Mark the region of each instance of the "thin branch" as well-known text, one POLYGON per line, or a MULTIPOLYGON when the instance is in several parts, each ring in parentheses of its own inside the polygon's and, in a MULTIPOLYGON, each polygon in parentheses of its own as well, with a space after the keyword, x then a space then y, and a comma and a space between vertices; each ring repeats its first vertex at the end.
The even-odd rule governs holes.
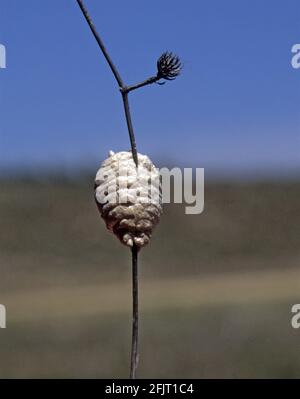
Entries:
POLYGON ((137 167, 138 165, 138 158, 136 144, 134 132, 133 127, 130 110, 129 104, 128 93, 121 92, 124 106, 124 108, 126 119, 129 135, 132 151, 133 158, 136 165, 137 167))
MULTIPOLYGON (((134 85, 128 86, 122 89, 121 88, 121 92, 129 93, 129 92, 145 86, 148 85, 155 83, 156 83, 162 78, 157 75, 152 77, 151 77, 140 83, 134 85)), ((164 83, 159 83, 162 84, 164 83)))
POLYGON ((119 86, 119 87, 123 87, 124 85, 120 75, 116 67, 112 61, 104 45, 104 44, 97 31, 90 16, 89 15, 87 9, 86 9, 82 0, 76 0, 88 24, 100 48, 105 58, 108 63, 117 82, 119 86))
MULTIPOLYGON (((112 61, 87 11, 82 0, 76 0, 92 32, 105 58, 108 63, 115 78, 120 88, 123 101, 126 120, 128 129, 132 152, 132 155, 137 168, 138 166, 138 159, 135 138, 129 105, 128 92, 124 90, 125 86, 121 77, 116 67, 112 61)), ((135 243, 132 248, 132 287, 133 309, 132 334, 131 361, 130 374, 130 378, 134 379, 136 375, 136 371, 138 363, 138 250, 135 243)))
POLYGON ((87 10, 82 0, 76 0, 90 28, 104 56, 109 65, 114 76, 119 86, 122 95, 124 107, 125 114, 129 135, 131 145, 132 155, 137 168, 138 166, 138 158, 135 138, 133 126, 130 112, 128 96, 125 89, 126 88, 120 75, 116 67, 112 61, 106 49, 102 40, 99 35, 87 10))
POLYGON ((131 360, 130 375, 131 380, 136 378, 136 371, 138 364, 139 357, 138 352, 138 250, 136 245, 134 244, 132 248, 132 300, 133 306, 132 338, 131 360))

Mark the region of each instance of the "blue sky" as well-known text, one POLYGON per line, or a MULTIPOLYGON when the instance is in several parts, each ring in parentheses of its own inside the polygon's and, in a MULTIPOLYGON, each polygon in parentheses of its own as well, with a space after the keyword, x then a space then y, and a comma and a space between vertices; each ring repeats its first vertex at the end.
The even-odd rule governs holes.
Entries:
MULTIPOLYGON (((163 86, 155 85, 138 90, 130 95, 132 112, 139 152, 147 154, 161 166, 165 164, 204 167, 207 172, 259 175, 264 173, 287 174, 300 170, 300 69, 296 70, 291 67, 291 47, 300 41, 300 0, 220 0, 158 1, 107 1, 85 0, 86 5, 113 59, 126 83, 130 85, 156 73, 156 59, 164 50, 172 50, 181 56, 185 69, 178 79, 163 86)), ((130 149, 120 96, 115 82, 74 0, 0 0, 0 42, 7 48, 7 69, 0 69, 0 167, 1 171, 51 168, 71 171, 82 167, 95 169, 111 148, 116 151, 130 149)))

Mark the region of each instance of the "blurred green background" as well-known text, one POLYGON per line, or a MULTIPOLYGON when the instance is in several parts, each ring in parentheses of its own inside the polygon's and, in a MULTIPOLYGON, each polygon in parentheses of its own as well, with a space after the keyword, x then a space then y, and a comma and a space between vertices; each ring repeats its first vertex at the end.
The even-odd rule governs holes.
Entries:
MULTIPOLYGON (((140 258, 140 360, 138 376, 145 378, 205 378, 300 377, 300 331, 291 327, 291 305, 300 302, 299 240, 300 227, 299 182, 210 182, 205 185, 205 213, 195 216, 184 215, 184 205, 165 205, 164 214, 149 246, 142 251, 140 258)), ((131 336, 131 253, 106 231, 93 200, 93 178, 88 176, 67 179, 54 177, 44 178, 5 178, 1 180, 0 203, 0 260, 1 264, 0 287, 0 302, 7 307, 7 329, 0 329, 0 377, 123 378, 128 377, 131 336)))

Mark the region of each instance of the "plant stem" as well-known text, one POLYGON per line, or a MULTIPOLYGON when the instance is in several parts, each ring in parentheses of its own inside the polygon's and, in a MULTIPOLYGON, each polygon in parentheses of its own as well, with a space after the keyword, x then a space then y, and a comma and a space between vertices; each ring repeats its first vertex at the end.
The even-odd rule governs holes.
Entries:
POLYGON ((132 336, 131 360, 130 375, 131 380, 136 378, 136 371, 138 364, 139 357, 138 352, 138 250, 136 245, 134 244, 132 248, 132 298, 133 308, 132 336))
MULTIPOLYGON (((123 101, 126 120, 128 129, 132 152, 132 155, 137 168, 138 166, 138 160, 136 144, 129 104, 128 93, 135 88, 144 86, 146 84, 150 84, 151 82, 133 86, 128 90, 124 84, 122 79, 116 67, 112 61, 87 11, 82 0, 76 0, 98 44, 119 86, 123 101)), ((132 248, 132 287, 133 309, 132 334, 131 361, 130 374, 130 378, 134 379, 136 375, 136 371, 138 363, 138 250, 135 243, 132 248)))
MULTIPOLYGON (((156 75, 156 76, 151 77, 140 83, 134 85, 128 86, 121 90, 123 92, 129 93, 129 92, 137 89, 147 85, 155 83, 162 78, 160 77, 156 75)), ((163 84, 162 82, 161 84, 163 84)))
POLYGON ((105 58, 108 63, 117 82, 120 87, 123 87, 124 85, 120 75, 116 67, 112 61, 105 47, 103 42, 98 33, 95 27, 91 18, 88 13, 87 9, 86 9, 82 0, 76 0, 88 24, 100 48, 105 58))
POLYGON ((131 145, 132 155, 137 168, 138 164, 138 159, 135 138, 132 121, 130 112, 128 96, 128 92, 126 92, 126 88, 120 75, 116 67, 112 61, 108 53, 100 36, 97 31, 91 18, 88 13, 87 9, 86 9, 82 0, 76 0, 90 28, 94 37, 96 40, 118 84, 122 95, 125 113, 129 135, 131 145))
POLYGON ((128 94, 127 92, 121 92, 124 106, 125 115, 128 129, 132 152, 133 157, 136 167, 138 166, 138 158, 136 145, 135 138, 132 121, 131 116, 129 103, 128 94))

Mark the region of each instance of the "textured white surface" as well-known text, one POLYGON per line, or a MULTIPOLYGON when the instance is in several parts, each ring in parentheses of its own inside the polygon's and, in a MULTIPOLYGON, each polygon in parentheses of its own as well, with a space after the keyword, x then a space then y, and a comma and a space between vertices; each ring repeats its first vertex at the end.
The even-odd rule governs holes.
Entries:
POLYGON ((96 175, 95 182, 95 198, 100 212, 106 223, 107 228, 115 234, 124 245, 131 246, 135 243, 139 247, 145 246, 150 240, 154 228, 159 221, 162 211, 160 185, 160 176, 158 171, 150 160, 146 155, 138 154, 138 168, 136 168, 131 152, 121 152, 115 153, 110 150, 109 157, 102 164, 96 175))

